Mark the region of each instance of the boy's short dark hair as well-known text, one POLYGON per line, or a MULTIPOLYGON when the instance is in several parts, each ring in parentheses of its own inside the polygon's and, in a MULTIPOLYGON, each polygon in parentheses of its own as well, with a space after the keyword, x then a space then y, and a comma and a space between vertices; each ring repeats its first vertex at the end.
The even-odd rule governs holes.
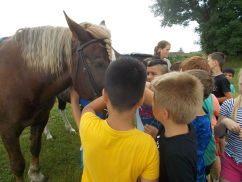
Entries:
POLYGON ((143 96, 147 76, 145 66, 138 60, 129 56, 122 56, 111 63, 108 68, 105 75, 105 90, 110 101, 112 106, 118 111, 121 112, 129 110, 133 108, 143 96))
POLYGON ((180 71, 180 66, 182 62, 183 61, 178 61, 174 63, 173 63, 170 68, 170 71, 180 71))
POLYGON ((167 62, 161 59, 151 58, 147 63, 147 67, 158 66, 159 66, 159 68, 161 72, 161 73, 166 74, 164 73, 168 73, 168 66, 167 62))
POLYGON ((235 69, 233 69, 229 67, 225 67, 227 68, 223 68, 222 72, 225 73, 231 73, 234 78, 235 71, 233 70, 235 69))
POLYGON ((212 60, 217 60, 221 69, 222 69, 222 67, 225 61, 225 55, 221 52, 212 52, 214 53, 207 55, 210 57, 211 57, 212 60))
POLYGON ((203 92, 204 98, 203 98, 204 100, 208 98, 208 97, 212 92, 214 85, 214 81, 212 75, 208 72, 204 70, 196 69, 192 69, 194 70, 188 70, 184 71, 186 72, 193 75, 198 78, 201 82, 204 88, 203 92))
POLYGON ((148 67, 159 65, 167 65, 167 62, 161 59, 150 59, 147 64, 147 68, 148 67))

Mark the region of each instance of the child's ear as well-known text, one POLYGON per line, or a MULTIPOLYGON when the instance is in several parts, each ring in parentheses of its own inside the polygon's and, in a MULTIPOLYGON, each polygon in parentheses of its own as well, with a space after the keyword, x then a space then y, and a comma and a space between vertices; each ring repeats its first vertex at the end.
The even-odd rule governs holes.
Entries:
POLYGON ((218 64, 219 66, 219 61, 218 60, 214 60, 217 66, 218 64))
POLYGON ((165 120, 167 120, 170 116, 170 115, 167 109, 162 109, 162 114, 165 120))
POLYGON ((108 97, 106 92, 104 88, 102 91, 102 95, 105 103, 108 103, 108 97))

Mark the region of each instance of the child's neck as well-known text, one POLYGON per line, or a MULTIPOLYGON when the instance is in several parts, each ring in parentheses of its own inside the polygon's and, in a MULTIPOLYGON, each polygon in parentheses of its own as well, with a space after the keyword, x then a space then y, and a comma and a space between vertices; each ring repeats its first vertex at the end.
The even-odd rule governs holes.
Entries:
POLYGON ((221 67, 217 67, 212 70, 213 74, 213 76, 217 76, 222 74, 222 72, 220 68, 221 67))
POLYGON ((133 124, 133 117, 134 119, 136 109, 131 109, 133 110, 123 112, 121 113, 114 110, 113 109, 111 113, 110 111, 108 118, 106 120, 109 126, 113 129, 119 131, 127 131, 131 130, 135 128, 133 124))
POLYGON ((201 109, 197 115, 198 116, 202 116, 206 115, 206 114, 203 108, 201 108, 201 109))
POLYGON ((165 137, 169 138, 170 137, 177 136, 175 135, 180 135, 184 134, 189 133, 189 128, 187 124, 179 124, 172 122, 174 121, 170 121, 164 124, 165 130, 165 137))

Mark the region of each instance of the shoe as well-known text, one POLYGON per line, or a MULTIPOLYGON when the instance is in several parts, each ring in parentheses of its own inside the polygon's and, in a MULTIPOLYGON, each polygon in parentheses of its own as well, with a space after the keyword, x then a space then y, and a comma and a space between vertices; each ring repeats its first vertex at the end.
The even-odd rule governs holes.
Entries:
POLYGON ((213 181, 214 182, 219 182, 219 179, 214 178, 213 181))

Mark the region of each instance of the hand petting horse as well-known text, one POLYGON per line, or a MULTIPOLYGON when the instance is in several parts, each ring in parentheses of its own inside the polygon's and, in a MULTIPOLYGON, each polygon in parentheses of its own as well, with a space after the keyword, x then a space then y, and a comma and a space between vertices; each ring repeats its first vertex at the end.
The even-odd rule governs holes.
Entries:
POLYGON ((56 95, 72 85, 80 96, 87 100, 92 100, 100 94, 104 84, 104 77, 106 69, 113 58, 111 46, 110 33, 105 26, 101 25, 100 26, 88 23, 84 23, 78 24, 69 18, 64 12, 69 28, 47 26, 31 28, 26 28, 18 30, 14 36, 4 39, 0 44, 0 126, 0 134, 4 145, 9 155, 11 172, 16 176, 16 182, 24 182, 23 174, 25 169, 25 160, 21 152, 19 138, 24 128, 30 126, 31 136, 30 135, 31 143, 30 150, 32 157, 28 173, 31 181, 40 182, 46 181, 45 177, 41 174, 39 164, 39 156, 41 148, 41 136, 48 120, 50 111, 54 104, 56 95))

